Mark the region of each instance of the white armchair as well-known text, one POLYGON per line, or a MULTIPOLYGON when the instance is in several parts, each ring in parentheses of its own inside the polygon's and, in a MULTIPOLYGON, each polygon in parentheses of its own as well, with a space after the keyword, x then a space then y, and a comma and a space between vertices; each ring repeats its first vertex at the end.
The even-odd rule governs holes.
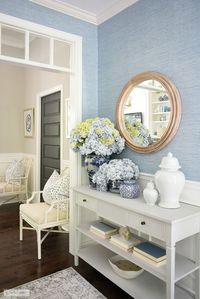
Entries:
POLYGON ((69 198, 64 197, 60 200, 54 201, 50 204, 44 202, 40 202, 40 198, 43 191, 39 191, 37 192, 33 192, 32 196, 28 199, 26 204, 20 204, 20 240, 23 241, 23 230, 26 229, 36 230, 37 236, 38 259, 41 259, 41 244, 46 238, 50 232, 63 233, 69 233, 65 230, 59 230, 60 226, 65 225, 69 223, 69 198), (41 240, 41 231, 46 231, 46 233, 41 240), (27 222, 31 227, 25 226, 23 225, 23 221, 27 222), (56 230, 55 227, 59 227, 56 230))
POLYGON ((0 197, 11 196, 18 196, 24 194, 25 194, 27 200, 28 198, 28 181, 32 160, 29 158, 24 158, 21 160, 24 168, 24 176, 16 179, 12 178, 12 181, 10 182, 6 182, 5 173, 6 168, 8 167, 11 162, 1 161, 0 162, 0 197))

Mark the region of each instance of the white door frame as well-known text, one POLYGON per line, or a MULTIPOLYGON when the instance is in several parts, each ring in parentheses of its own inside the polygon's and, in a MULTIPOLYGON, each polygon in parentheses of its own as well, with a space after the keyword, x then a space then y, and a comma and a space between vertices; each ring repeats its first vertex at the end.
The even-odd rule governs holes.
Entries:
POLYGON ((64 123, 63 116, 64 108, 63 89, 63 85, 59 85, 55 87, 38 93, 36 97, 37 99, 35 121, 36 119, 36 171, 37 169, 36 178, 36 190, 40 190, 41 176, 41 101, 42 97, 47 96, 60 91, 60 170, 64 169, 63 168, 63 148, 64 142, 63 143, 64 134, 64 123))
MULTIPOLYGON (((82 117, 82 37, 77 35, 71 34, 38 24, 21 19, 13 17, 9 15, 3 14, 0 13, 0 22, 6 24, 13 26, 20 27, 26 30, 34 31, 41 34, 45 34, 49 36, 56 37, 69 42, 69 40, 72 45, 72 60, 74 63, 73 73, 70 76, 70 97, 71 103, 70 114, 70 127, 74 127, 77 123, 81 121, 82 117)), ((69 165, 74 165, 70 169, 70 183, 71 187, 81 184, 81 159, 79 155, 70 150, 69 161, 69 165)), ((38 174, 37 164, 35 173, 38 174)), ((9 62, 9 58, 5 60, 9 62)), ((20 62, 16 60, 16 64, 20 62)), ((36 183, 37 182, 37 178, 35 178, 36 183)), ((26 62, 22 63, 26 65, 26 62)), ((51 70, 50 66, 48 69, 51 70)))

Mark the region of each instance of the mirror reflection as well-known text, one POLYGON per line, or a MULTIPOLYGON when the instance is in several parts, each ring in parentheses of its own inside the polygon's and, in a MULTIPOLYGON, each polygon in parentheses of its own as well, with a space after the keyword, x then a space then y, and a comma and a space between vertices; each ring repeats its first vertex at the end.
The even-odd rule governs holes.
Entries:
POLYGON ((165 133, 167 129, 170 122, 171 112, 172 111, 171 104, 170 96, 168 92, 165 88, 159 81, 155 80, 147 80, 142 82, 134 87, 132 89, 124 102, 123 110, 124 122, 125 127, 128 134, 135 144, 142 147, 147 147, 159 141, 165 133))

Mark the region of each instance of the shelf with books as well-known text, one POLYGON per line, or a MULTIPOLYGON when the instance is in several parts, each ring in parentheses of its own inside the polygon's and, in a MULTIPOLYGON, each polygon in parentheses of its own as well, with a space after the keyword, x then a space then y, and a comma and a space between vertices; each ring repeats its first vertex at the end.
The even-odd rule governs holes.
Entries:
MULTIPOLYGON (((158 278, 151 274, 145 271, 139 276, 133 279, 125 279, 114 273, 112 269, 109 264, 108 260, 114 255, 113 251, 106 248, 100 244, 93 244, 86 247, 79 249, 78 255, 89 264, 96 269, 105 276, 112 281, 118 286, 132 296, 132 297, 142 299, 146 298, 151 299, 166 299, 166 286, 164 282, 158 278)), ((175 289, 175 293, 176 299, 191 299, 187 292, 183 291, 183 290, 176 286, 175 289)))
POLYGON ((74 262, 77 267, 80 257, 136 299, 142 299, 146 298, 153 299, 184 299, 189 298, 187 294, 179 292, 177 285, 181 284, 181 287, 196 294, 200 294, 200 287, 198 277, 200 270, 199 262, 200 242, 200 208, 183 204, 178 212, 174 210, 170 212, 157 206, 149 208, 145 203, 142 197, 133 201, 124 201, 116 194, 94 191, 85 186, 74 187, 74 198, 72 205, 75 215, 73 224, 71 228, 73 232, 72 237, 73 239, 71 252, 74 254, 74 262), (132 252, 126 251, 127 247, 123 244, 122 248, 111 243, 109 239, 102 238, 102 234, 98 235, 90 231, 90 223, 98 219, 105 220, 109 223, 119 224, 122 227, 128 226, 131 232, 134 232, 136 237, 143 236, 147 240, 152 240, 166 248, 166 259, 164 262, 154 263, 148 258, 132 252), (111 266, 109 265, 108 258, 118 255, 146 270, 131 282, 118 276, 112 270, 111 266), (186 238, 194 236, 195 252, 194 261, 177 253, 177 243, 181 244, 184 240, 184 246, 188 243, 186 238), (187 279, 188 274, 194 274, 194 288, 188 290, 187 279), (85 205, 85 201, 90 204, 85 205), (187 278, 181 281, 179 281, 183 278, 187 278))
MULTIPOLYGON (((142 268, 147 271, 164 281, 166 281, 167 278, 166 263, 162 263, 158 266, 157 264, 157 266, 149 262, 145 259, 131 252, 127 252, 119 247, 114 245, 107 239, 103 239, 103 238, 98 236, 90 231, 90 227, 91 223, 86 223, 88 224, 83 224, 77 227, 77 230, 91 239, 96 242, 119 255, 127 259, 136 264, 142 268)), ((199 266, 189 259, 178 254, 176 254, 175 280, 176 282, 199 268, 199 266)))

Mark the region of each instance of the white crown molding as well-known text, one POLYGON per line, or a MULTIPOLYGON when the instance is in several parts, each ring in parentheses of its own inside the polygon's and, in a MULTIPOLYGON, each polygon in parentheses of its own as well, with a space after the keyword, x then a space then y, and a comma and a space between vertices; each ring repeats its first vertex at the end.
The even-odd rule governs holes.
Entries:
POLYGON ((102 12, 101 14, 97 15, 97 25, 99 25, 122 11, 132 5, 139 1, 140 0, 120 0, 115 4, 113 5, 108 9, 102 12))
POLYGON ((99 25, 125 9, 139 1, 140 0, 120 0, 115 4, 110 7, 110 8, 103 11, 99 14, 97 15, 88 11, 81 9, 76 6, 71 5, 64 3, 60 0, 28 0, 39 5, 41 5, 54 10, 62 13, 82 20, 96 25, 99 25))
POLYGON ((46 7, 62 13, 82 20, 93 24, 97 25, 97 19, 96 15, 92 13, 81 9, 77 7, 72 5, 66 4, 58 0, 29 0, 32 2, 46 7))

